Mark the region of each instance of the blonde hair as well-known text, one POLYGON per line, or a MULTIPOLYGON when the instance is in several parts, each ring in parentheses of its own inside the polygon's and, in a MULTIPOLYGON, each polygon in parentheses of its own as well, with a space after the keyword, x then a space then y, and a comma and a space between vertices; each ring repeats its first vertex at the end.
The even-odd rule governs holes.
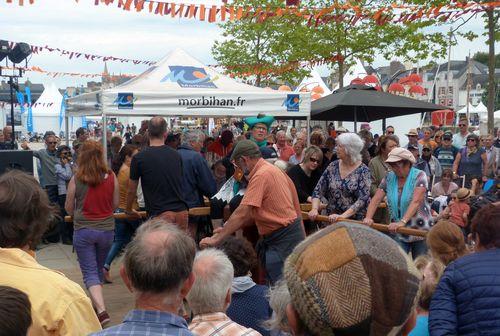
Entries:
POLYGON ((431 228, 427 235, 427 244, 430 250, 431 256, 444 264, 445 266, 460 257, 468 253, 465 243, 464 235, 459 227, 455 224, 449 221, 441 220, 431 228))

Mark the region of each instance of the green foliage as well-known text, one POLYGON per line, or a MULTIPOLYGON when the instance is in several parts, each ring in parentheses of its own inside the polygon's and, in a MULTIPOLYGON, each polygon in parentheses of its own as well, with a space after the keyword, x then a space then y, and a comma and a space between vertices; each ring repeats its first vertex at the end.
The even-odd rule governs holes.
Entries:
MULTIPOLYGON (((500 110, 500 82, 497 78, 494 84, 496 88, 495 92, 494 103, 494 111, 500 110)), ((488 90, 489 84, 486 84, 481 99, 484 105, 488 106, 488 90)))
MULTIPOLYGON (((474 54, 472 58, 477 61, 485 65, 488 65, 489 58, 489 54, 486 52, 478 52, 474 54)), ((495 68, 500 68, 500 54, 496 54, 495 57, 495 68)))
MULTIPOLYGON (((308 25, 306 20, 292 14, 283 17, 272 17, 262 22, 252 19, 245 19, 221 24, 224 40, 215 42, 212 52, 216 60, 237 76, 248 80, 244 67, 236 67, 243 64, 257 64, 269 68, 278 68, 282 65, 294 61, 331 58, 336 55, 342 56, 342 60, 332 61, 328 64, 332 69, 336 69, 341 79, 349 65, 354 63, 355 59, 360 59, 367 63, 372 62, 378 54, 387 59, 396 58, 414 61, 430 58, 442 58, 447 54, 448 34, 428 28, 443 24, 440 20, 425 19, 407 23, 388 22, 381 26, 371 19, 358 20, 354 25, 343 20, 334 20, 324 23, 308 25)), ((311 69, 300 66, 282 73, 278 72, 274 75, 259 75, 255 77, 257 86, 276 82, 287 82, 296 85, 311 69)), ((372 8, 372 13, 384 6, 390 6, 395 0, 340 0, 336 2, 341 5, 348 2, 365 10, 372 8)), ((248 6, 255 8, 260 6, 277 8, 285 5, 283 0, 236 0, 232 4, 248 6)), ((300 5, 305 8, 323 8, 333 5, 330 0, 303 0, 300 5)), ((405 4, 427 5, 446 4, 445 0, 406 0, 405 4)), ((354 12, 337 9, 332 14, 354 14, 354 12)))

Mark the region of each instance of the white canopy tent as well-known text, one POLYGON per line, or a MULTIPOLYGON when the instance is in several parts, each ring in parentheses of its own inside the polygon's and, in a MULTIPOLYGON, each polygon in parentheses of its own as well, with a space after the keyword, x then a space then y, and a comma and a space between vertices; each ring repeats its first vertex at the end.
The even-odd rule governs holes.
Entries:
POLYGON ((327 86, 316 69, 313 69, 309 76, 305 77, 297 87, 294 92, 311 92, 311 100, 314 100, 330 94, 331 94, 331 90, 327 86))
POLYGON ((33 131, 42 134, 48 131, 54 131, 57 135, 61 130, 59 123, 61 107, 63 98, 59 91, 54 83, 44 84, 44 90, 41 95, 35 103, 32 108, 33 131))
POLYGON ((84 94, 68 99, 68 116, 83 115, 128 116, 149 115, 207 117, 240 117, 255 116, 260 113, 272 115, 276 117, 301 118, 308 118, 310 114, 310 93, 271 91, 238 82, 224 75, 218 73, 209 67, 204 65, 180 49, 176 49, 136 78, 114 88, 96 92, 84 94))
MULTIPOLYGON (((44 90, 36 102, 33 104, 32 109, 33 131, 42 134, 48 131, 54 131, 57 135, 62 130, 64 130, 64 126, 60 124, 61 120, 60 119, 61 108, 63 97, 53 82, 44 84, 44 90)), ((70 131, 75 131, 78 127, 82 126, 81 118, 76 118, 71 120, 69 127, 70 131)))

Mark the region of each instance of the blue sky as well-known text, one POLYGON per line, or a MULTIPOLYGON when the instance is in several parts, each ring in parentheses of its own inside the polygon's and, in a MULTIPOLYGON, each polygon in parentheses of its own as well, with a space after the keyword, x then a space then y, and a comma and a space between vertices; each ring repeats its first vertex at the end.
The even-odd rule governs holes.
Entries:
MULTIPOLYGON (((213 42, 221 37, 221 31, 216 24, 205 23, 195 20, 162 17, 150 14, 146 9, 141 14, 134 11, 125 12, 117 8, 115 4, 108 7, 104 5, 94 6, 94 0, 79 0, 79 4, 73 0, 35 0, 35 4, 22 7, 0 1, 0 39, 21 42, 36 45, 43 45, 94 54, 144 60, 158 60, 176 47, 182 48, 204 63, 213 65, 214 61, 210 51, 213 42)), ((65 57, 45 52, 32 56, 29 66, 38 66, 49 71, 56 71, 90 73, 101 73, 105 64, 101 61, 71 60, 65 57)), ((452 50, 452 59, 464 59, 470 51, 472 55, 477 51, 488 51, 484 36, 472 42, 459 39, 459 46, 452 50)), ((84 85, 90 79, 74 77, 60 77, 53 79, 44 75, 29 72, 24 76, 34 82, 47 82, 54 81, 58 87, 63 88, 67 86, 84 85)), ((109 72, 138 74, 146 69, 147 65, 134 65, 130 63, 108 62, 109 72)), ((473 31, 480 35, 484 30, 482 18, 472 19, 463 29, 473 31)), ((217 4, 222 1, 190 0, 189 3, 217 4)), ((376 66, 387 64, 387 60, 379 58, 374 62, 376 66)))

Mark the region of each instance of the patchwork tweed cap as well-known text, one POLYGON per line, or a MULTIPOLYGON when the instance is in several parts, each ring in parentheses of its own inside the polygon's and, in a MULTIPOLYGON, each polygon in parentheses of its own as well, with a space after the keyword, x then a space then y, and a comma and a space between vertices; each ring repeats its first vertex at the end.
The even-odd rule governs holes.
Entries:
POLYGON ((391 238, 363 225, 341 222, 336 225, 330 226, 309 237, 296 247, 285 263, 284 272, 294 308, 313 335, 369 335, 374 336, 397 335, 415 308, 418 298, 419 274, 412 261, 391 238))

